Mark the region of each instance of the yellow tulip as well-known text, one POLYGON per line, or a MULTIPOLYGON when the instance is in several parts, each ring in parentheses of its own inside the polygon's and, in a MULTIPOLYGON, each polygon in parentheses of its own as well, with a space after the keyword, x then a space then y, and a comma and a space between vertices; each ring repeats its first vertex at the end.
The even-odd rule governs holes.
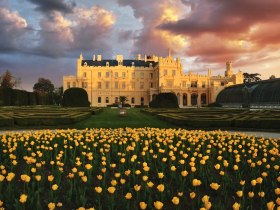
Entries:
POLYGON ((0 174, 0 182, 2 182, 5 178, 6 177, 0 174))
POLYGON ((41 181, 41 175, 36 175, 35 177, 36 181, 39 181, 37 182, 41 181))
POLYGON ((113 194, 115 192, 116 188, 112 186, 110 187, 108 187, 107 191, 111 194, 113 194))
POLYGON ((117 181, 115 180, 111 180, 111 184, 112 186, 116 186, 117 185, 117 181))
POLYGON ((211 183, 210 186, 212 189, 217 190, 219 189, 220 185, 217 183, 211 183))
POLYGON ((164 205, 162 202, 158 201, 154 202, 154 207, 158 210, 162 209, 164 205))
POLYGON ((232 207, 233 207, 233 210, 239 210, 240 208, 240 204, 236 202, 235 202, 232 207))
POLYGON ((19 201, 22 203, 26 203, 28 196, 25 194, 21 194, 20 197, 19 201))
POLYGON ((158 191, 163 192, 164 190, 164 185, 163 184, 159 184, 157 187, 158 191))
POLYGON ((87 176, 82 176, 81 178, 83 182, 87 182, 87 176))
POLYGON ((241 180, 240 183, 241 187, 242 186, 245 184, 245 180, 241 180))
POLYGON ((192 184, 194 186, 200 186, 201 185, 201 181, 197 179, 193 179, 192 184))
POLYGON ((49 210, 54 210, 56 206, 55 203, 51 202, 48 204, 48 206, 49 210))
POLYGON ((86 164, 85 167, 88 171, 89 170, 92 168, 92 165, 90 164, 86 164))
POLYGON ((181 175, 184 177, 188 175, 188 172, 185 170, 181 172, 181 175))
POLYGON ((210 197, 208 195, 204 195, 201 200, 202 200, 203 203, 209 202, 210 197))
POLYGON ((120 179, 120 183, 123 184, 127 181, 124 179, 120 179))
POLYGON ((267 210, 273 210, 275 206, 275 203, 272 201, 271 201, 267 203, 267 210))
POLYGON ((158 176, 161 180, 164 176, 165 175, 161 172, 160 173, 159 171, 158 176))
POLYGON ((53 175, 49 175, 48 177, 48 181, 51 182, 54 180, 54 176, 53 175))
POLYGON ((98 186, 99 187, 95 187, 95 191, 100 194, 102 192, 102 188, 98 186))
POLYGON ((207 210, 211 209, 212 205, 211 202, 208 201, 204 203, 204 205, 207 210))
POLYGON ((135 191, 139 191, 141 189, 141 185, 136 184, 135 186, 134 184, 134 189, 135 191))
POLYGON ((254 192, 251 191, 249 192, 248 193, 249 198, 253 198, 254 196, 254 192))
POLYGON ((12 181, 15 176, 16 175, 12 172, 8 173, 8 174, 6 178, 8 182, 12 181))
POLYGON ((129 200, 132 198, 132 194, 131 193, 127 193, 125 196, 126 199, 129 200))
POLYGON ((276 195, 280 195, 280 188, 277 188, 274 190, 276 195))
POLYGON ((254 186, 258 183, 257 182, 256 180, 252 180, 251 183, 252 186, 254 186))
POLYGON ((242 197, 243 195, 243 191, 237 191, 236 194, 238 197, 242 197))
POLYGON ((262 177, 258 177, 256 180, 258 184, 261 184, 263 180, 262 177))
POLYGON ((174 205, 178 205, 179 203, 179 198, 175 196, 175 197, 172 198, 172 202, 174 205))
POLYGON ((196 197, 196 196, 195 192, 191 192, 190 195, 191 200, 192 199, 196 197))
POLYGON ((264 197, 265 195, 266 194, 262 191, 258 193, 259 197, 264 197))
POLYGON ((154 186, 153 182, 149 181, 147 184, 149 188, 152 188, 154 186))
POLYGON ((147 204, 145 202, 141 202, 140 201, 139 206, 141 210, 145 210, 147 208, 147 204))
POLYGON ((58 185, 57 184, 53 184, 55 185, 52 185, 52 190, 55 191, 58 189, 58 185))

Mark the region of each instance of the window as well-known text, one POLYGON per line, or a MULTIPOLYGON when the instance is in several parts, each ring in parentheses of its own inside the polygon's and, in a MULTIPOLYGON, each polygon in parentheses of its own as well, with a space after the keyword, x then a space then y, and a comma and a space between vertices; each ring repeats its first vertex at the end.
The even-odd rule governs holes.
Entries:
POLYGON ((82 82, 82 88, 87 88, 87 82, 82 82))
POLYGON ((172 76, 176 76, 176 70, 172 70, 172 76))
POLYGON ((132 72, 131 76, 134 80, 135 76, 135 72, 132 72))
POLYGON ((182 83, 182 87, 185 88, 186 88, 186 81, 183 81, 182 83))
POLYGON ((106 78, 109 78, 110 76, 110 72, 107 71, 106 74, 106 78))
POLYGON ((191 81, 191 87, 196 88, 197 86, 197 81, 191 81))
POLYGON ((173 87, 173 80, 168 80, 167 83, 167 87, 173 87))
POLYGON ((67 82, 67 89, 71 88, 70 87, 70 82, 67 82))
POLYGON ((150 79, 153 79, 153 73, 150 73, 150 79))
POLYGON ((109 101, 109 97, 106 97, 106 102, 108 105, 109 101))
POLYGON ((101 82, 98 82, 98 89, 101 89, 101 82))
POLYGON ((125 78, 126 76, 126 72, 122 72, 122 78, 125 78))
POLYGON ((115 72, 115 78, 118 78, 118 72, 115 72))
POLYGON ((135 98, 133 96, 131 99, 131 104, 134 104, 135 102, 135 98))
POLYGON ((150 88, 153 88, 153 83, 150 83, 150 88))
POLYGON ((85 71, 83 74, 83 77, 87 77, 87 73, 85 71))
POLYGON ((131 88, 134 89, 135 89, 135 82, 132 82, 131 84, 131 88))
POLYGON ((126 87, 126 82, 122 82, 122 89, 125 89, 126 87))
POLYGON ((144 73, 142 71, 140 74, 140 78, 143 79, 144 79, 144 73))
POLYGON ((106 83, 106 89, 109 89, 110 85, 110 82, 106 82, 105 85, 106 83))
POLYGON ((98 103, 101 103, 101 97, 98 97, 98 103))
POLYGON ((76 82, 73 82, 73 87, 76 87, 76 82))
POLYGON ((206 87, 206 83, 204 82, 202 82, 202 88, 205 88, 206 87))
POLYGON ((140 89, 144 89, 144 82, 140 82, 140 89))
POLYGON ((221 82, 221 86, 224 86, 226 84, 223 82, 221 82))
POLYGON ((98 72, 98 77, 100 78, 102 76, 101 72, 98 72))
POLYGON ((118 82, 115 82, 115 88, 118 89, 118 82))
POLYGON ((168 74, 168 70, 164 70, 164 76, 167 76, 168 74))
POLYGON ((115 103, 118 103, 119 98, 117 97, 115 97, 115 103))

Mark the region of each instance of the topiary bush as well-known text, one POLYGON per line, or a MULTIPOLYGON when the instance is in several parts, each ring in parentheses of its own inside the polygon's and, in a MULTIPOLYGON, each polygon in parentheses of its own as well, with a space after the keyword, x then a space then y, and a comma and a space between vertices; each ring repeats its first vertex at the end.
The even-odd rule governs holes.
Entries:
POLYGON ((173 93, 159 93, 154 100, 152 100, 149 104, 150 107, 155 108, 179 108, 177 96, 173 93))
POLYGON ((86 91, 84 89, 80 88, 69 88, 63 93, 62 104, 63 107, 88 107, 90 106, 90 102, 88 100, 88 95, 86 91))

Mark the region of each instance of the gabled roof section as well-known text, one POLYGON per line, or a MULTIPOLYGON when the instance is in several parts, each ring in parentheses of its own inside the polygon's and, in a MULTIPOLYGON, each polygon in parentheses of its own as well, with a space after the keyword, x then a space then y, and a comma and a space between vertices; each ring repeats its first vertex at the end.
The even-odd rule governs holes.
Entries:
MULTIPOLYGON (((150 67, 151 64, 153 68, 154 67, 159 63, 154 61, 135 60, 134 60, 123 60, 122 66, 132 66, 133 62, 135 67, 150 67)), ((82 65, 83 67, 86 63, 87 66, 106 66, 107 61, 109 65, 110 66, 118 66, 118 61, 116 60, 103 60, 99 61, 95 60, 96 61, 90 60, 82 60, 82 65)))

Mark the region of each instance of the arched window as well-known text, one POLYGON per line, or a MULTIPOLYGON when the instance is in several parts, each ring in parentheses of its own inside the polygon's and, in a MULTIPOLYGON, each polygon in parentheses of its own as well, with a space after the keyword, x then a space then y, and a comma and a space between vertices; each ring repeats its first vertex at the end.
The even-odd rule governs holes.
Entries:
POLYGON ((144 104, 144 99, 145 98, 141 97, 141 106, 145 105, 144 104))
POLYGON ((133 96, 131 99, 131 104, 134 104, 135 102, 135 98, 133 96))
POLYGON ((197 104, 198 95, 195 93, 194 92, 191 96, 191 104, 192 106, 196 106, 197 104))
POLYGON ((207 97, 205 93, 204 93, 202 94, 201 95, 201 105, 205 105, 207 102, 207 97))
POLYGON ((183 94, 183 106, 187 106, 187 94, 183 94))

